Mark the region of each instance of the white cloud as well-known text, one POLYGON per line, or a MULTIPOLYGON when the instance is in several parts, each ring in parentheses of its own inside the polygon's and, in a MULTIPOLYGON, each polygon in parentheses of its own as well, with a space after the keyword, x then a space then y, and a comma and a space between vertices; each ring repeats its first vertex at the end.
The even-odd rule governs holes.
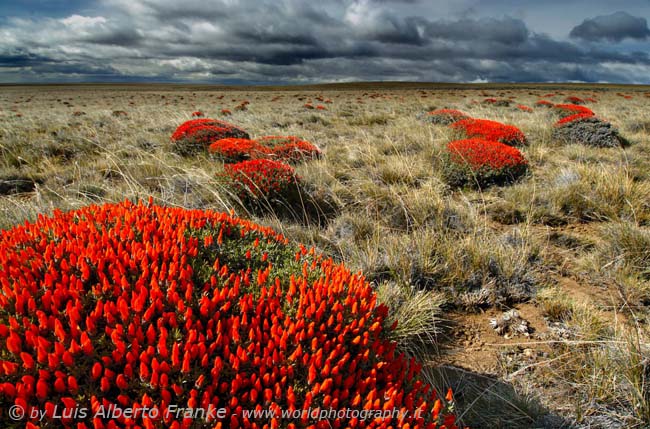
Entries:
POLYGON ((73 29, 87 29, 95 27, 98 25, 105 24, 108 20, 105 18, 100 16, 94 17, 90 17, 78 15, 75 14, 60 20, 63 24, 73 29))

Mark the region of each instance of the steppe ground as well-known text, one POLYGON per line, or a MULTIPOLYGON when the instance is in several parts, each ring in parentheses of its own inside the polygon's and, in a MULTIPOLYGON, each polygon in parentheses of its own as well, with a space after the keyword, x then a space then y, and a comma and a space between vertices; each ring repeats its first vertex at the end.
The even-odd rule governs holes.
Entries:
POLYGON ((456 394, 458 415, 473 428, 559 427, 620 428, 650 428, 650 112, 649 87, 565 86, 445 86, 369 84, 286 88, 234 88, 151 85, 111 86, 4 86, 0 91, 0 226, 3 230, 57 209, 67 210, 94 203, 153 198, 157 204, 219 210, 235 210, 239 216, 249 217, 216 178, 224 165, 207 154, 185 158, 174 153, 169 138, 176 127, 200 109, 208 117, 224 119, 246 129, 254 137, 269 135, 298 135, 321 147, 324 157, 296 167, 309 191, 330 208, 325 219, 307 224, 269 216, 256 219, 363 272, 399 321, 397 337, 403 349, 428 360, 427 377, 441 388, 451 384, 456 394), (491 119, 519 126, 530 140, 522 150, 530 163, 530 174, 517 184, 483 190, 449 189, 441 178, 444 145, 455 137, 447 127, 425 123, 417 115, 438 108, 457 108, 474 117, 491 119), (631 143, 630 148, 600 149, 554 141, 551 134, 557 116, 549 109, 533 106, 541 98, 560 104, 567 95, 596 99, 585 104, 616 127, 631 143), (490 327, 490 319, 513 307, 530 323, 530 335, 499 335, 490 327), (513 100, 508 108, 482 102, 486 97, 513 100), (323 105, 326 110, 308 109, 304 104, 323 105), (533 107, 532 113, 518 108, 517 103, 533 107), (247 111, 234 108, 246 99, 247 111), (223 108, 232 110, 232 116, 222 117, 223 108))

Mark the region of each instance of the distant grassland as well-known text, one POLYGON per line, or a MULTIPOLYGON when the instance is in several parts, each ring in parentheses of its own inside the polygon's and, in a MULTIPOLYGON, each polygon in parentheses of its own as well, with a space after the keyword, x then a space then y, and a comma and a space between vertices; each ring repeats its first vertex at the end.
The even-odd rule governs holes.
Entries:
POLYGON ((627 90, 635 92, 642 91, 650 91, 650 85, 608 84, 603 83, 595 84, 573 83, 463 83, 441 82, 415 82, 386 81, 382 82, 347 82, 295 85, 242 85, 232 86, 228 85, 165 83, 97 83, 57 84, 0 84, 0 88, 16 88, 20 89, 35 88, 47 89, 52 88, 60 88, 68 90, 77 89, 106 89, 110 91, 128 90, 145 91, 151 90, 168 91, 222 91, 226 92, 303 91, 356 91, 417 90, 421 89, 426 90, 522 90, 533 89, 543 91, 608 91, 612 90, 623 91, 627 90))
MULTIPOLYGON (((216 179, 224 165, 207 154, 184 158, 173 151, 168 137, 195 111, 242 126, 254 137, 269 135, 297 135, 320 146, 325 156, 296 168, 311 192, 337 207, 321 225, 287 221, 271 214, 254 220, 280 230, 291 239, 308 244, 366 274, 403 328, 397 341, 432 362, 432 379, 453 377, 467 394, 459 400, 459 415, 472 427, 648 427, 650 423, 650 330, 650 86, 554 84, 440 84, 387 82, 383 83, 347 83, 290 87, 224 87, 204 85, 125 84, 0 86, 0 228, 6 229, 54 209, 68 210, 94 203, 153 198, 159 204, 205 209, 234 210, 239 216, 252 217, 216 179), (438 108, 456 108, 472 116, 519 126, 530 142, 522 151, 530 163, 530 175, 514 185, 477 190, 450 188, 442 178, 445 144, 457 137, 449 128, 425 123, 417 115, 438 108), (556 117, 552 110, 533 106, 542 98, 559 104, 568 96, 597 99, 586 105, 612 124, 631 142, 630 148, 595 148, 553 141, 551 134, 556 117), (538 321, 536 335, 490 346, 485 339, 472 343, 473 351, 454 335, 465 330, 469 319, 485 311, 495 313, 515 307, 538 321), (458 357, 465 352, 483 355, 490 368, 479 368, 458 357), (497 107, 481 102, 488 97, 512 100, 510 107, 497 107), (472 372, 490 372, 490 382, 467 375, 472 372), (436 367, 439 362, 464 368, 462 376, 448 366, 436 367), (304 104, 323 105, 327 110, 306 109, 304 104), (517 103, 535 108, 530 113, 517 108, 517 103), (250 102, 245 110, 234 109, 245 99, 250 102), (222 117, 222 109, 232 110, 232 116, 222 117)), ((489 329, 487 316, 478 319, 489 329)))

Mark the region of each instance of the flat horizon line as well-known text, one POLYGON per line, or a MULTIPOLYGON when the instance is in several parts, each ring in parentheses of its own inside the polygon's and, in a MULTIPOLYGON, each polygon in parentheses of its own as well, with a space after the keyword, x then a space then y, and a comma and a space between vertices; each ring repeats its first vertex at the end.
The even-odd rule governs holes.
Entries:
POLYGON ((301 89, 308 90, 328 89, 333 90, 358 89, 476 89, 502 89, 515 88, 522 89, 529 88, 533 89, 538 88, 578 88, 603 89, 622 88, 650 90, 650 84, 608 83, 566 82, 486 82, 476 83, 399 81, 369 81, 347 82, 331 82, 300 84, 237 84, 170 82, 156 82, 144 81, 142 82, 46 82, 0 83, 0 87, 128 87, 141 86, 174 88, 172 87, 191 88, 195 90, 221 89, 228 90, 297 90, 301 89))

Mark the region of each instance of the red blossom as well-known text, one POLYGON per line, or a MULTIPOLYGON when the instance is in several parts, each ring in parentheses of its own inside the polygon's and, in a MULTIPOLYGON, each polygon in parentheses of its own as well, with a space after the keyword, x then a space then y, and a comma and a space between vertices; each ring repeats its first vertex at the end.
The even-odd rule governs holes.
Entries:
POLYGON ((321 151, 313 144, 307 141, 294 136, 264 136, 255 140, 264 147, 268 149, 269 155, 275 159, 287 162, 296 162, 304 160, 317 158, 321 155, 321 151))
POLYGON ((456 163, 469 165, 473 169, 477 171, 486 167, 490 169, 499 170, 527 164, 527 161, 518 149, 495 141, 491 141, 474 138, 472 139, 459 140, 448 143, 447 148, 450 154, 450 160, 456 163))
POLYGON ((594 117, 594 113, 578 113, 568 116, 566 116, 558 120, 554 125, 557 126, 562 126, 572 122, 579 121, 586 118, 590 118, 594 117))
POLYGON ((569 96, 564 99, 565 102, 573 104, 584 104, 585 100, 579 97, 575 96, 569 96))
POLYGON ((175 148, 179 150, 182 154, 191 154, 205 150, 210 143, 216 140, 226 138, 249 138, 248 133, 242 129, 226 122, 218 120, 205 118, 187 121, 178 127, 171 137, 171 141, 175 143, 175 148))
POLYGON ((249 159, 254 159, 270 155, 269 154, 269 150, 260 144, 255 140, 235 138, 218 139, 208 147, 208 151, 223 158, 227 162, 237 162, 249 159))
POLYGON ((535 106, 541 107, 545 107, 549 108, 554 106, 554 103, 551 102, 547 100, 538 100, 535 104, 535 106))
POLYGON ((469 116, 461 111, 454 109, 439 109, 428 112, 424 115, 424 119, 430 122, 437 124, 443 124, 447 125, 458 121, 464 119, 469 118, 469 116))
POLYGON ((585 106, 578 105, 574 104, 559 104, 554 106, 555 110, 563 117, 578 114, 588 114, 594 117, 595 113, 592 110, 585 106))
POLYGON ((48 418, 23 422, 28 427, 102 428, 275 427, 301 427, 314 422, 276 418, 249 420, 242 416, 242 408, 333 408, 404 409, 410 412, 403 421, 377 420, 361 421, 329 420, 333 427, 439 427, 454 428, 455 418, 443 406, 434 389, 417 379, 421 365, 397 352, 396 344, 387 340, 387 307, 378 304, 373 288, 363 277, 300 246, 289 245, 284 237, 270 229, 224 213, 128 203, 91 206, 65 213, 56 210, 52 217, 40 216, 35 223, 26 223, 0 233, 0 376, 0 406, 4 411, 13 405, 47 411, 48 418), (95 417, 100 407, 138 408, 143 406, 156 408, 162 417, 172 405, 226 409, 225 421, 187 420, 173 413, 165 420, 137 416, 132 419, 95 417), (52 419, 56 409, 78 405, 91 408, 87 416, 69 422, 52 419), (24 369, 25 353, 31 356, 38 366, 24 369), (421 418, 414 417, 415 410, 423 410, 421 418))
POLYGON ((241 199, 251 194, 257 198, 262 197, 270 197, 287 193, 294 189, 300 181, 292 167, 282 162, 266 159, 256 159, 233 164, 229 164, 225 166, 225 173, 232 181, 241 199))
POLYGON ((451 127, 464 133, 469 138, 477 138, 486 140, 497 141, 511 146, 518 145, 523 145, 527 144, 526 136, 515 126, 503 124, 499 122, 489 120, 468 118, 459 121, 451 125, 451 127))

